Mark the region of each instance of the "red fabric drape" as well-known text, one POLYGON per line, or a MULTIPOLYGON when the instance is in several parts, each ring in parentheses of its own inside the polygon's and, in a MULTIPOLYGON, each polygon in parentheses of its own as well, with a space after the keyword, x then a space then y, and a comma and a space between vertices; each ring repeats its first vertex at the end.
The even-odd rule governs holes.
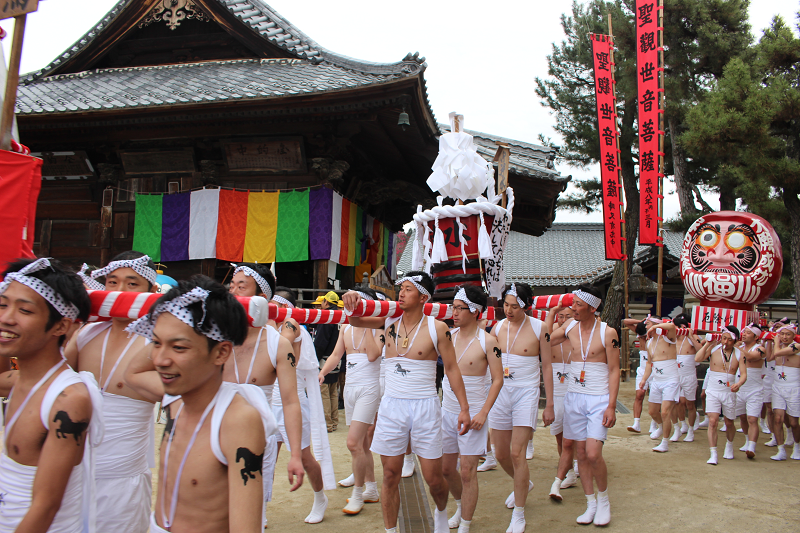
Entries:
POLYGON ((4 268, 9 262, 21 257, 34 257, 33 249, 36 206, 41 185, 41 174, 42 160, 26 155, 0 150, 0 229, 0 268, 4 268))

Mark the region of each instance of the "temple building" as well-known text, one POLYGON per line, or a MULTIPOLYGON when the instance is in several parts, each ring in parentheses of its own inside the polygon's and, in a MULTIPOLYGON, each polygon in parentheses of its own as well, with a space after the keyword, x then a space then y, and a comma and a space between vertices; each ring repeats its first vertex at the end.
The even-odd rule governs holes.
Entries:
MULTIPOLYGON (((167 273, 178 279, 198 272, 224 279, 231 260, 275 261, 280 284, 296 287, 327 288, 333 278, 346 287, 353 285, 359 265, 371 261, 373 270, 397 260, 396 235, 420 205, 435 206, 435 195, 425 183, 438 152, 438 138, 448 128, 438 123, 429 104, 424 74, 428 64, 416 52, 395 63, 379 64, 349 58, 322 47, 260 0, 120 0, 96 26, 41 70, 21 76, 16 110, 21 142, 44 159, 42 188, 37 210, 35 251, 77 266, 84 262, 100 266, 138 242, 168 267, 167 273), (218 189, 218 223, 208 224, 195 209, 195 191, 218 189), (268 229, 265 238, 244 227, 258 222, 268 229), (237 203, 225 204, 234 192, 250 193, 249 199, 236 195, 237 203), (154 203, 163 202, 163 211, 145 213, 154 203), (202 229, 213 242, 196 243, 202 229), (288 193, 309 191, 303 198, 288 193), (317 236, 330 232, 320 245, 317 236)), ((480 154, 491 161, 499 141, 510 146, 509 185, 517 190, 512 229, 528 235, 541 236, 554 220, 556 199, 570 181, 555 169, 553 149, 472 131, 480 154)))

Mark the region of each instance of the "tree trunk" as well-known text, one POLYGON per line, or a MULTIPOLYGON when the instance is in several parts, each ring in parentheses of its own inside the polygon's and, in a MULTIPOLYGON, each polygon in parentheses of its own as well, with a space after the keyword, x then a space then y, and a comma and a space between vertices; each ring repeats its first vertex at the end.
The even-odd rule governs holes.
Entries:
POLYGON ((720 211, 736 211, 736 196, 732 188, 728 187, 721 187, 719 192, 720 194, 720 211))
POLYGON ((800 301, 797 300, 800 295, 800 199, 798 199, 798 189, 784 189, 783 194, 783 200, 791 221, 790 248, 791 266, 793 277, 794 296, 796 300, 796 309, 799 317, 800 315, 800 301))
POLYGON ((698 211, 695 206, 692 187, 687 183, 688 171, 688 167, 684 150, 678 141, 678 133, 675 119, 671 117, 668 120, 672 150, 674 177, 674 181, 679 201, 681 213, 685 213, 696 214, 698 211))

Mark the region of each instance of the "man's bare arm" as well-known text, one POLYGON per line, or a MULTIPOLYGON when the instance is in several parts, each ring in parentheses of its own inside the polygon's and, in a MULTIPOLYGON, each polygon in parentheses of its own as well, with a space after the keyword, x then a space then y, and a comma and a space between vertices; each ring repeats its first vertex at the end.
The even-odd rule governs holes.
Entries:
POLYGON ((64 349, 64 356, 71 368, 72 368, 76 371, 79 371, 79 352, 77 344, 77 340, 80 332, 80 330, 71 337, 71 338, 64 349))
POLYGON ((322 378, 331 372, 340 362, 345 352, 344 333, 344 327, 339 331, 339 335, 334 349, 330 356, 327 358, 325 363, 321 369, 319 375, 322 378))
MULTIPOLYGON (((504 379, 501 355, 501 351, 497 344, 497 339, 491 335, 486 335, 486 352, 491 379, 491 385, 487 394, 487 399, 480 413, 484 416, 483 423, 484 423, 502 388, 504 379)), ((472 427, 472 429, 480 430, 481 428, 472 427)), ((473 427, 475 421, 473 418, 473 427)))
POLYGON ((262 533, 263 482, 262 477, 262 463, 266 445, 262 421, 259 412, 240 398, 225 413, 220 434, 220 445, 228 463, 229 523, 229 532, 262 533))
POLYGON ((436 320, 436 328, 438 339, 438 350, 444 366, 444 371, 448 378, 451 387, 460 405, 461 411, 458 418, 460 434, 465 434, 469 429, 471 418, 469 414, 469 407, 462 375, 458 365, 453 344, 449 333, 449 329, 445 323, 436 320))
POLYGON ((49 427, 41 453, 32 489, 31 505, 15 533, 44 533, 49 529, 60 507, 73 468, 81 463, 89 425, 92 415, 92 405, 90 396, 84 385, 78 384, 66 388, 55 401, 48 416, 49 427))
POLYGON ((551 348, 564 342, 569 340, 566 334, 567 327, 574 319, 568 319, 562 326, 553 330, 550 335, 550 342, 551 348))
POLYGON ((786 347, 775 351, 774 352, 774 357, 782 357, 791 356, 797 354, 800 350, 800 343, 793 342, 786 347))
POLYGON ((366 352, 369 362, 373 362, 379 359, 381 355, 383 345, 376 340, 371 329, 367 329, 363 344, 364 354, 366 352))
POLYGON ((156 371, 151 356, 153 346, 152 343, 146 345, 132 357, 124 374, 124 379, 127 385, 150 402, 158 402, 162 400, 164 393, 163 384, 160 377, 156 371))
POLYGON ((546 426, 550 425, 555 419, 554 408, 553 380, 551 346, 551 334, 550 334, 552 323, 549 324, 545 323, 541 330, 540 347, 542 373, 544 382, 546 398, 546 406, 542 414, 543 423, 546 426))
POLYGON ((289 481, 292 486, 290 491, 294 491, 302 485, 304 473, 301 459, 302 415, 297 386, 296 361, 300 354, 294 354, 292 345, 287 338, 282 337, 279 341, 276 359, 277 363, 276 371, 279 383, 279 387, 284 414, 285 427, 291 450, 291 455, 287 468, 289 481))
POLYGON ((609 375, 609 404, 604 414, 603 425, 609 428, 614 426, 616 422, 616 416, 615 412, 620 382, 620 342, 616 330, 612 328, 607 328, 606 335, 606 351, 609 375))

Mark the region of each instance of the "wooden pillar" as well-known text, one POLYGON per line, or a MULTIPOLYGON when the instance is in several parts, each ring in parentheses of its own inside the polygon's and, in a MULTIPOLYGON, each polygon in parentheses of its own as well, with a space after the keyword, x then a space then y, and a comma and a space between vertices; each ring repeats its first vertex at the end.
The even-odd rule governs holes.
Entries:
POLYGON ((212 258, 210 259, 202 259, 200 267, 200 273, 213 279, 215 279, 215 275, 216 265, 217 260, 212 258))
POLYGON ((42 221, 39 239, 39 248, 38 257, 46 257, 50 256, 52 221, 48 219, 42 221))
POLYGON ((313 261, 313 289, 328 289, 328 260, 322 259, 313 261))
POLYGON ((112 226, 113 228, 113 207, 114 189, 108 188, 103 191, 102 198, 101 217, 100 228, 101 266, 105 266, 110 262, 111 256, 112 226))

